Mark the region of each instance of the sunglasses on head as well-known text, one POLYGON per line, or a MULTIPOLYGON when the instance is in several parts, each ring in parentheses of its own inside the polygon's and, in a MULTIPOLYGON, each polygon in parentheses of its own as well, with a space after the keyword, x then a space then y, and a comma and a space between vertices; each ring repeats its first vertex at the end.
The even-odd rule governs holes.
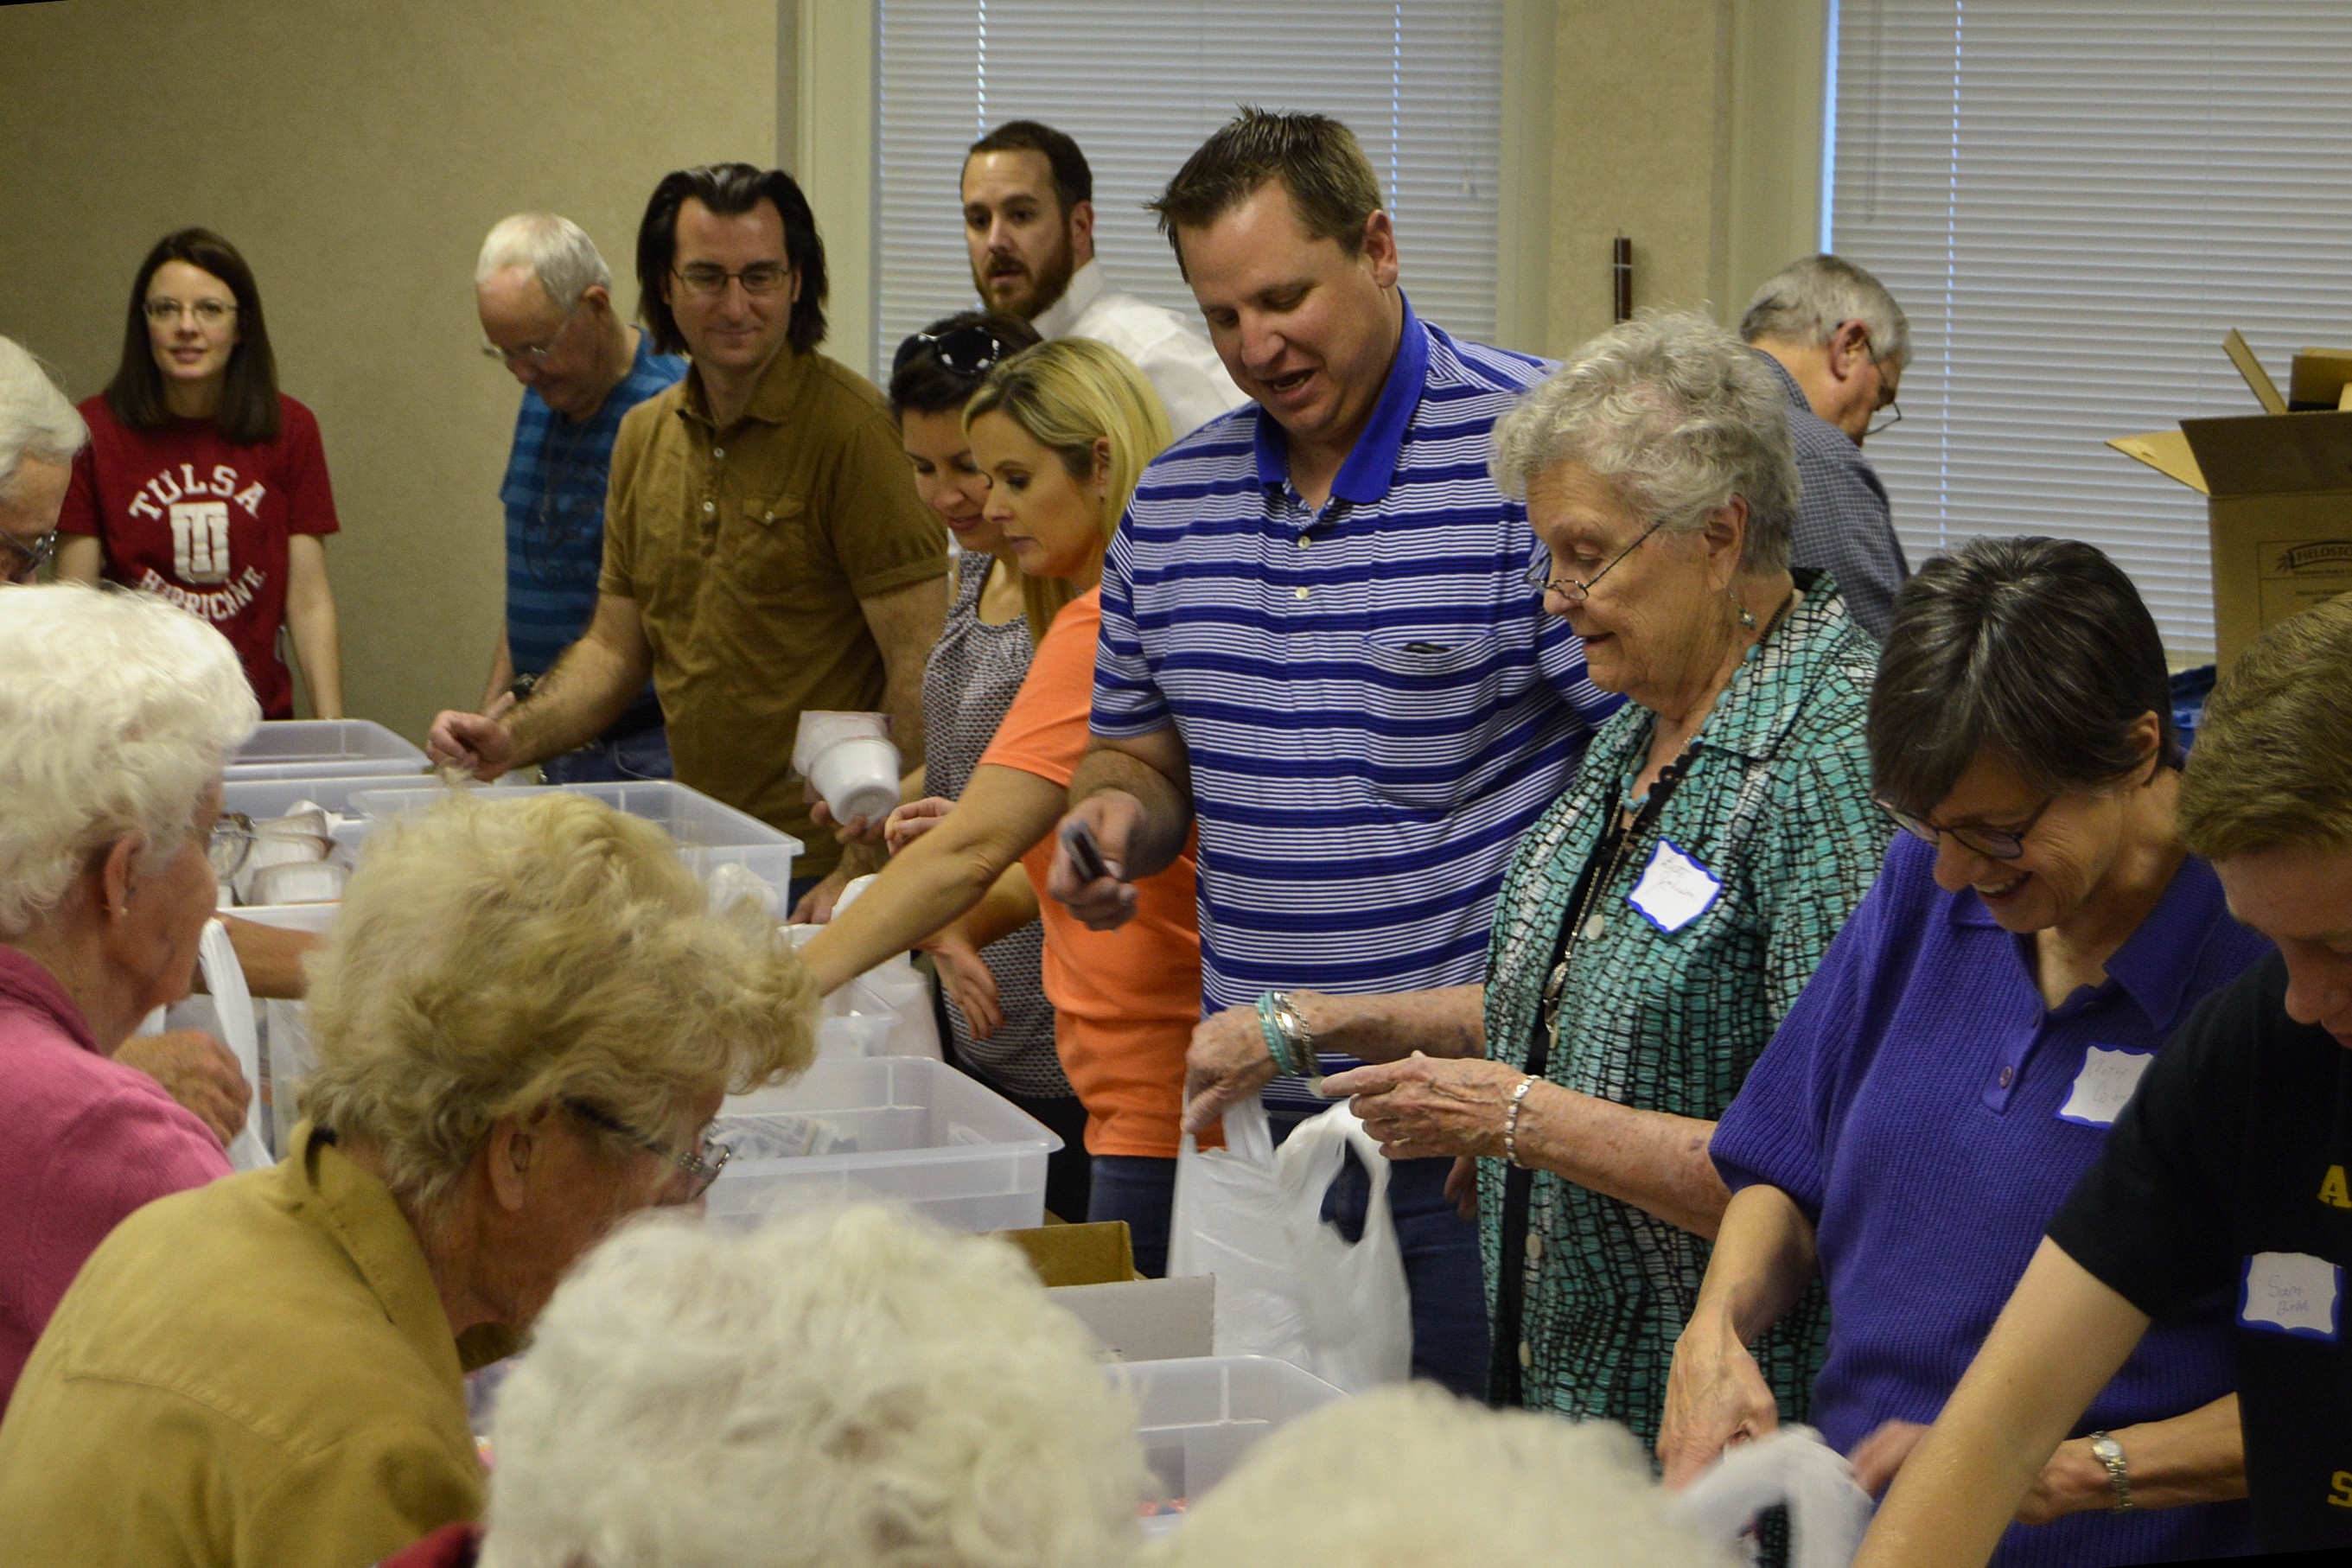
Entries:
POLYGON ((892 369, 894 376, 920 351, 929 348, 945 369, 958 375, 973 376, 983 374, 1013 353, 1006 344, 985 326, 965 325, 937 332, 919 332, 905 339, 895 354, 892 369))

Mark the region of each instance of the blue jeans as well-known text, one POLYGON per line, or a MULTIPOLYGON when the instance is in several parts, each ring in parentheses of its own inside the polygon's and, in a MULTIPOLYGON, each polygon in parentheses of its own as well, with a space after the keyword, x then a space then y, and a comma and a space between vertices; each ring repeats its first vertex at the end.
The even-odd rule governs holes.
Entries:
MULTIPOLYGON (((1442 1188, 1454 1162, 1446 1157, 1391 1162, 1389 1199, 1412 1300, 1414 1376, 1437 1382, 1460 1395, 1485 1400, 1488 1385, 1489 1334, 1478 1225, 1463 1219, 1442 1188)), ((1351 1244, 1361 1237, 1370 1198, 1370 1174, 1350 1149, 1324 1201, 1323 1215, 1351 1244)), ((1277 1145, 1307 1117, 1276 1110, 1269 1115, 1277 1145)))
POLYGON ((547 760, 541 764, 542 778, 551 784, 626 782, 634 780, 668 780, 674 776, 666 728, 658 726, 614 741, 600 738, 574 751, 547 760))
POLYGON ((1090 1160, 1090 1190, 1087 1216, 1089 1222, 1125 1221, 1129 1226, 1135 1267, 1144 1276, 1156 1279, 1165 1275, 1177 1162, 1173 1159, 1097 1154, 1090 1160))

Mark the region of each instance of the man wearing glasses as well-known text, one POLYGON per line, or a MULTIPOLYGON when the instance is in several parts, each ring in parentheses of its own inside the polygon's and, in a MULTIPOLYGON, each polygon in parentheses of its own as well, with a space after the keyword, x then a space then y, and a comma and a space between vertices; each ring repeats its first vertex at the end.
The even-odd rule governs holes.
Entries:
MULTIPOLYGON (((504 219, 488 234, 474 275, 486 356, 498 359, 524 388, 509 461, 499 492, 506 514, 507 608, 480 711, 494 718, 507 711, 587 628, 596 606, 609 463, 623 416, 675 384, 687 373, 684 358, 655 353, 645 333, 623 321, 612 306, 610 269, 587 235, 569 220, 550 213, 523 213, 504 219)), ((649 682, 609 728, 583 747, 545 762, 541 770, 551 784, 670 777, 671 764, 659 702, 649 682)))
POLYGON ((1897 303, 1871 273, 1834 255, 1817 255, 1795 261, 1758 288, 1740 322, 1740 336, 1773 366, 1783 385, 1802 489, 1791 562, 1796 568, 1827 570, 1842 589, 1850 613, 1882 644, 1891 626, 1894 598, 1909 574, 1883 483, 1860 449, 1864 439, 1899 422, 1898 384, 1912 352, 1907 320, 1897 303))
POLYGON ((660 698, 677 779, 804 840, 795 918, 822 917, 866 852, 815 829, 790 753, 803 710, 887 710, 907 766, 922 759, 922 668, 945 617, 947 559, 945 530, 918 498, 885 401, 867 381, 815 352, 824 334, 825 259, 812 212, 798 185, 784 172, 727 163, 672 173, 656 186, 637 237, 640 312, 656 349, 688 353, 687 377, 623 417, 612 457, 598 601, 589 628, 524 699, 500 716, 444 711, 432 726, 429 754, 488 778, 578 747, 619 719, 651 675, 660 698))

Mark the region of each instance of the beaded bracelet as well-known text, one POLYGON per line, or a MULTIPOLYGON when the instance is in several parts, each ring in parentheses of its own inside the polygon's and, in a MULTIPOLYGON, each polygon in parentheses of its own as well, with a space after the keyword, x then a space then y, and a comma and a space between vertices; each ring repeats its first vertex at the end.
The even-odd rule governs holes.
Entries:
POLYGON ((1287 1036, 1276 1016, 1276 994, 1270 991, 1262 994, 1255 1005, 1263 1036, 1272 1059, 1278 1071, 1286 1076, 1302 1076, 1291 1058, 1287 1036))
POLYGON ((1296 1075, 1307 1080, 1311 1090, 1318 1096, 1323 1092, 1319 1058, 1314 1047, 1312 1032, 1289 993, 1274 993, 1272 996, 1272 1011, 1278 1029, 1290 1049, 1296 1075))
POLYGON ((1522 1078, 1510 1094, 1506 1112, 1504 1133, 1505 1157, 1509 1166, 1517 1167, 1521 1164, 1516 1152, 1516 1133, 1522 1104, 1528 1092, 1538 1080, 1532 1074, 1522 1078))

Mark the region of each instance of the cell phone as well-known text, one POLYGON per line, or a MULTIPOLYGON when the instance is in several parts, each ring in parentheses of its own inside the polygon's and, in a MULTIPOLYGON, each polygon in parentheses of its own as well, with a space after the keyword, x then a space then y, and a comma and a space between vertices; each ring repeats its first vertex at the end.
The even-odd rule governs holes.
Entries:
POLYGON ((1066 823, 1060 829, 1060 837, 1080 875, 1083 884, 1108 878, 1111 874, 1090 826, 1083 821, 1074 820, 1066 823))

